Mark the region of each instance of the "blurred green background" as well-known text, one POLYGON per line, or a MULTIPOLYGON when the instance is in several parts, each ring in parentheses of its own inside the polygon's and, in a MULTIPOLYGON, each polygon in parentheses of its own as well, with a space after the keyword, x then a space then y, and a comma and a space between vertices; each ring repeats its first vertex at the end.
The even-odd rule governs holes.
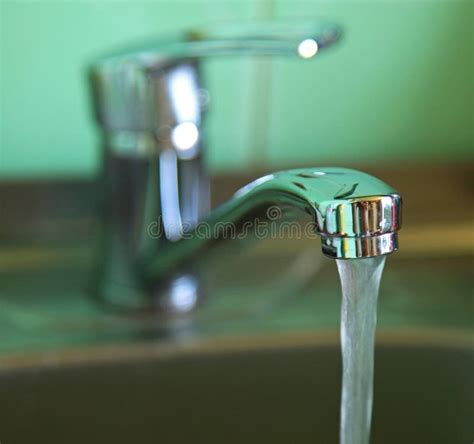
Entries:
POLYGON ((91 117, 84 67, 98 53, 121 44, 147 37, 174 34, 192 27, 230 20, 308 18, 312 16, 329 20, 342 25, 345 37, 340 45, 308 62, 293 60, 220 59, 207 62, 204 71, 211 94, 211 105, 208 122, 208 161, 214 171, 259 167, 277 168, 291 165, 407 161, 421 162, 471 159, 474 146, 474 33, 472 1, 312 1, 170 1, 72 1, 1 1, 1 117, 0 174, 2 178, 89 177, 96 173, 99 159, 98 134, 91 117))

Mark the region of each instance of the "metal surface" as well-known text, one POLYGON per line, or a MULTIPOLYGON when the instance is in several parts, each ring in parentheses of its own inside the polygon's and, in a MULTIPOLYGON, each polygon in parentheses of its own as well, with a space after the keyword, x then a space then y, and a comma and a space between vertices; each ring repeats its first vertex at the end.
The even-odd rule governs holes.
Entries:
MULTIPOLYGON (((315 335, 313 340, 295 342, 290 346, 258 347, 258 339, 251 350, 209 346, 190 352, 159 353, 151 346, 140 356, 126 354, 114 359, 71 365, 41 365, 17 370, 10 368, 0 371, 0 414, 2 418, 2 438, 8 442, 27 443, 34 442, 61 443, 124 443, 153 441, 175 443, 205 442, 212 443, 337 443, 340 387, 340 348, 331 341, 325 342, 315 335)), ((413 337, 411 341, 395 340, 379 343, 376 355, 377 377, 375 383, 374 419, 371 440, 373 444, 464 443, 473 439, 472 412, 474 405, 472 348, 454 343, 450 345, 427 345, 413 337)))
MULTIPOLYGON (((176 234, 180 241, 170 240, 159 219, 145 223, 140 219, 140 229, 131 236, 125 229, 137 225, 132 218, 143 213, 135 211, 133 198, 129 201, 130 207, 126 206, 127 186, 115 207, 122 205, 123 212, 115 215, 117 219, 110 221, 110 227, 118 223, 130 240, 139 240, 139 246, 123 242, 123 238, 109 239, 99 283, 99 294, 119 305, 131 306, 156 305, 156 296, 170 300, 169 293, 176 291, 175 279, 194 284, 179 288, 188 302, 191 297, 196 303, 200 299, 198 282, 190 277, 183 281, 181 277, 189 275, 184 264, 201 259, 208 247, 223 239, 248 237, 248 229, 253 230, 257 221, 271 218, 271 210, 276 209, 279 215, 280 208, 294 209, 311 216, 312 222, 309 231, 306 226, 301 235, 314 242, 315 233, 321 236, 323 253, 334 258, 352 259, 382 255, 394 252, 397 248, 397 235, 401 222, 401 198, 393 189, 377 178, 355 170, 335 168, 289 170, 265 176, 239 190, 231 200, 214 211, 203 222, 186 230, 176 227, 176 234), (150 298, 137 296, 142 293, 148 293, 155 296, 150 298)), ((257 237, 279 236, 270 225, 266 225, 257 237)), ((292 220, 298 220, 298 214, 291 213, 292 220)), ((197 304, 185 303, 190 310, 197 304)), ((146 180, 146 176, 139 175, 139 179, 146 180)), ((130 171, 126 168, 121 178, 130 171)), ((116 231, 105 233, 110 236, 116 231)))
MULTIPOLYGON (((200 256, 193 271, 204 288, 206 296, 196 311, 180 319, 168 318, 166 311, 148 316, 132 316, 119 310, 106 309, 90 297, 90 271, 96 242, 92 239, 73 244, 69 241, 49 248, 10 249, 1 251, 0 334, 0 357, 13 354, 23 357, 33 353, 45 353, 44 360, 55 359, 56 351, 129 344, 132 350, 144 342, 161 343, 195 341, 233 336, 275 335, 276 341, 282 335, 305 331, 332 331, 337 340, 340 317, 340 287, 334 262, 320 254, 313 242, 282 239, 251 242, 243 249, 239 241, 224 241, 200 256)), ((451 256, 442 248, 436 254, 420 251, 416 254, 407 254, 404 247, 400 253, 391 257, 382 282, 382 293, 379 303, 379 335, 390 329, 404 335, 414 329, 434 332, 461 331, 468 342, 472 336, 472 278, 472 260, 469 256, 457 257, 454 250, 451 256)), ((426 333, 427 337, 435 339, 436 334, 426 333)))
MULTIPOLYGON (((182 240, 172 244, 165 242, 150 251, 141 265, 146 278, 152 280, 182 261, 199 252, 206 245, 230 234, 224 231, 229 230, 232 237, 247 236, 243 228, 260 216, 272 219, 271 210, 276 210, 278 215, 283 215, 281 208, 293 208, 309 214, 312 218, 311 230, 306 229, 300 234, 310 239, 314 233, 322 236, 322 252, 331 258, 348 259, 377 256, 394 252, 397 248, 397 233, 401 225, 401 198, 391 187, 374 177, 355 170, 339 168, 323 168, 317 169, 307 168, 279 172, 262 177, 236 192, 233 199, 212 212, 208 218, 192 231, 181 233, 182 240)), ((267 225, 260 233, 260 237, 280 235, 271 231, 272 227, 267 225)))
MULTIPOLYGON (((25 257, 16 270, 2 271, 0 301, 0 415, 2 419, 2 441, 24 443, 36 442, 61 443, 121 443, 156 441, 179 443, 206 442, 337 443, 340 390, 340 355, 338 330, 340 302, 336 270, 332 261, 319 256, 323 263, 308 287, 299 290, 293 278, 284 301, 275 301, 275 292, 288 268, 277 255, 281 253, 291 262, 296 251, 307 247, 303 243, 285 241, 287 249, 271 242, 268 249, 237 258, 239 275, 230 271, 221 250, 214 265, 205 267, 215 287, 203 307, 186 323, 168 331, 153 317, 134 317, 104 310, 88 298, 83 284, 89 273, 92 242, 76 246, 76 251, 66 243, 61 250, 69 255, 55 260, 49 253, 32 269, 25 257), (263 313, 249 312, 245 304, 271 300, 263 313)), ((440 250, 438 259, 404 258, 402 253, 391 258, 383 280, 383 295, 379 302, 379 329, 377 337, 373 443, 466 443, 472 435, 473 381, 471 258, 450 259, 440 250)), ((8 255, 11 262, 17 256, 12 250, 8 255)), ((220 246, 231 249, 231 241, 220 246)))
MULTIPOLYGON (((157 42, 108 55, 97 60, 90 68, 90 78, 96 118, 103 131, 105 204, 104 253, 99 290, 121 305, 130 305, 128 294, 142 291, 140 283, 136 280, 133 265, 150 243, 147 229, 153 221, 158 221, 164 236, 171 241, 179 239, 183 231, 197 225, 210 210, 209 181, 202 159, 203 144, 202 125, 208 99, 200 74, 201 59, 216 56, 286 56, 310 60, 322 49, 337 41, 340 31, 336 26, 325 23, 300 23, 294 24, 263 23, 211 30, 205 33, 191 32, 181 40, 157 42)), ((166 292, 170 294, 176 286, 172 282, 166 292)))
MULTIPOLYGON (((340 389, 339 313, 340 295, 334 262, 315 254, 322 261, 312 280, 303 288, 288 267, 298 251, 304 251, 310 242, 282 242, 284 246, 271 242, 259 252, 235 255, 231 240, 219 245, 232 251, 227 255, 220 249, 204 268, 214 287, 197 313, 170 328, 164 318, 128 316, 102 308, 88 298, 83 284, 89 273, 92 242, 75 246, 65 244, 55 260, 53 253, 35 255, 38 263, 33 268, 23 252, 8 251, 8 262, 19 261, 16 269, 2 270, 0 304, 0 415, 2 419, 2 441, 64 443, 142 442, 159 439, 164 442, 294 442, 337 442, 340 389), (282 279, 286 274, 289 283, 281 296, 282 279), (264 310, 255 306, 267 300, 264 310)), ((472 259, 447 259, 444 251, 439 251, 439 259, 423 259, 423 253, 409 260, 400 255, 391 258, 383 280, 383 294, 379 306, 379 329, 377 337, 373 443, 462 443, 472 437, 472 293, 471 289, 472 259)), ((298 267, 309 265, 314 272, 316 264, 307 258, 298 267)))
POLYGON ((330 257, 350 259, 376 256, 391 253, 397 249, 397 231, 400 226, 400 198, 396 192, 381 181, 360 172, 335 168, 295 170, 268 175, 237 192, 233 200, 205 218, 209 208, 208 179, 202 163, 202 137, 201 128, 206 92, 202 89, 199 73, 200 58, 216 55, 283 55, 311 59, 322 49, 335 42, 340 34, 338 28, 327 23, 289 28, 284 26, 259 26, 247 35, 236 35, 219 38, 194 34, 189 41, 161 43, 106 57, 92 66, 91 75, 97 119, 104 131, 105 149, 105 180, 107 205, 104 254, 98 292, 106 298, 122 305, 135 305, 133 293, 162 294, 162 305, 180 312, 182 307, 192 308, 201 297, 198 282, 187 269, 179 270, 180 266, 209 243, 229 235, 225 231, 261 216, 262 206, 284 205, 303 210, 313 216, 316 233, 322 236, 322 252, 330 257), (169 305, 173 300, 182 302, 169 305))
MULTIPOLYGON (((133 200, 135 218, 142 219, 161 217, 166 236, 175 241, 183 226, 195 225, 209 210, 209 181, 203 162, 203 142, 202 124, 209 97, 200 75, 200 63, 203 58, 218 56, 286 56, 304 59, 312 59, 319 50, 331 45, 338 39, 340 32, 336 26, 323 23, 270 24, 244 25, 226 32, 218 29, 206 33, 192 32, 183 40, 158 42, 102 57, 90 67, 90 82, 93 95, 96 118, 103 131, 105 166, 104 173, 109 195, 110 212, 122 211, 110 203, 124 198, 133 200)), ((134 234, 136 226, 127 226, 126 230, 134 234)), ((124 231, 118 228, 116 236, 124 231)))
POLYGON ((117 149, 135 153, 141 150, 150 152, 173 146, 171 138, 172 131, 181 123, 191 123, 200 127, 207 92, 202 87, 199 72, 199 62, 207 57, 238 56, 284 56, 310 60, 321 50, 333 44, 339 37, 340 31, 337 26, 327 23, 313 21, 308 23, 259 23, 255 25, 243 24, 225 29, 211 29, 205 32, 193 31, 179 40, 153 42, 100 58, 92 65, 90 75, 97 119, 106 131, 119 136, 123 130, 124 139, 119 143, 113 144, 117 149))

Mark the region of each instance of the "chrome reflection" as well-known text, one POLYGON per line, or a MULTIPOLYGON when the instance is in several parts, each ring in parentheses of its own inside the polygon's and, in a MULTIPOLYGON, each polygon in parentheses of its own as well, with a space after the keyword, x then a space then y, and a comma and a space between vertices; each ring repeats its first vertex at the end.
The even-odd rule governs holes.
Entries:
POLYGON ((398 248, 398 236, 396 232, 391 232, 382 235, 366 237, 327 237, 323 236, 321 240, 322 251, 326 256, 337 259, 353 259, 379 256, 389 254, 395 252, 398 248))
POLYGON ((318 43, 313 39, 309 38, 302 41, 298 46, 297 53, 298 51, 299 56, 305 59, 307 59, 311 58, 315 56, 319 48, 318 47, 318 43))
POLYGON ((199 138, 199 131, 197 127, 194 123, 190 122, 184 122, 177 125, 172 129, 171 134, 171 140, 178 153, 179 153, 181 158, 192 158, 197 152, 197 145, 199 138))
POLYGON ((175 312, 188 312, 194 308, 198 301, 198 284, 196 279, 190 275, 183 275, 176 278, 171 282, 167 310, 175 312))
POLYGON ((182 223, 179 196, 178 173, 178 161, 176 153, 173 150, 169 149, 162 152, 160 156, 160 186, 161 208, 163 222, 163 226, 166 238, 171 241, 175 241, 180 238, 182 230, 182 223))
MULTIPOLYGON (((322 252, 331 258, 344 259, 353 259, 383 255, 392 253, 398 249, 397 231, 401 228, 401 198, 395 190, 380 180, 368 174, 355 170, 340 168, 326 168, 316 169, 306 168, 275 173, 256 180, 236 193, 232 199, 211 213, 204 223, 208 229, 207 233, 215 233, 214 228, 223 224, 232 228, 247 221, 255 214, 255 210, 264 207, 283 207, 309 213, 313 218, 313 228, 322 238, 322 252)), ((191 233, 178 242, 179 247, 174 252, 172 246, 167 250, 165 245, 161 245, 161 255, 151 255, 149 261, 144 268, 145 279, 152 281, 177 266, 181 262, 198 254, 217 239, 213 235, 203 236, 199 232, 191 233)))
POLYGON ((182 64, 169 70, 167 85, 167 93, 170 104, 177 122, 192 122, 199 123, 201 115, 201 91, 199 87, 199 80, 194 66, 190 64, 182 64))

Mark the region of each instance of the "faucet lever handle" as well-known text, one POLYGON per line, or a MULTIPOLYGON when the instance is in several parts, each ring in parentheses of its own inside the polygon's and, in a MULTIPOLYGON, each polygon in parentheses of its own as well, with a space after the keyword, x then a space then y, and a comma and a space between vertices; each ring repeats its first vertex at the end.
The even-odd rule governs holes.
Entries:
POLYGON ((307 59, 312 58, 321 49, 329 46, 337 41, 341 33, 339 27, 328 23, 315 21, 306 23, 299 22, 293 23, 262 22, 246 24, 238 23, 233 25, 229 24, 212 27, 205 31, 191 31, 186 34, 186 40, 177 44, 181 46, 181 57, 198 58, 221 56, 286 56, 307 59))
POLYGON ((252 25, 230 25, 211 28, 205 32, 193 31, 186 33, 183 39, 172 41, 163 41, 110 55, 100 59, 92 65, 90 73, 96 116, 102 127, 122 139, 130 137, 117 132, 146 132, 140 137, 146 142, 150 136, 164 139, 164 145, 168 144, 167 131, 184 122, 189 122, 199 126, 202 118, 201 87, 198 65, 200 59, 221 56, 285 56, 307 59, 313 58, 318 51, 337 41, 340 35, 339 27, 331 24, 320 22, 309 23, 260 23, 252 25))

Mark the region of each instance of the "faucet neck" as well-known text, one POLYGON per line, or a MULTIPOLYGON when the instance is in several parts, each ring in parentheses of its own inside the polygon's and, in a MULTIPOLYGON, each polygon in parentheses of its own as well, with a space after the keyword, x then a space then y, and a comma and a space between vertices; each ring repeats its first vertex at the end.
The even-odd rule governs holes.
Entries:
POLYGON ((397 233, 401 225, 401 198, 395 190, 380 180, 363 172, 341 168, 307 168, 279 172, 262 177, 237 191, 232 199, 211 213, 208 218, 192 231, 183 234, 184 239, 169 246, 168 253, 153 257, 153 252, 139 267, 145 271, 147 279, 154 278, 179 262, 200 250, 202 246, 216 239, 216 234, 222 233, 214 228, 220 225, 232 228, 234 224, 240 223, 255 216, 255 210, 274 206, 298 209, 312 216, 314 232, 322 237, 322 250, 325 255, 339 259, 353 259, 378 256, 392 253, 398 249, 397 233))

